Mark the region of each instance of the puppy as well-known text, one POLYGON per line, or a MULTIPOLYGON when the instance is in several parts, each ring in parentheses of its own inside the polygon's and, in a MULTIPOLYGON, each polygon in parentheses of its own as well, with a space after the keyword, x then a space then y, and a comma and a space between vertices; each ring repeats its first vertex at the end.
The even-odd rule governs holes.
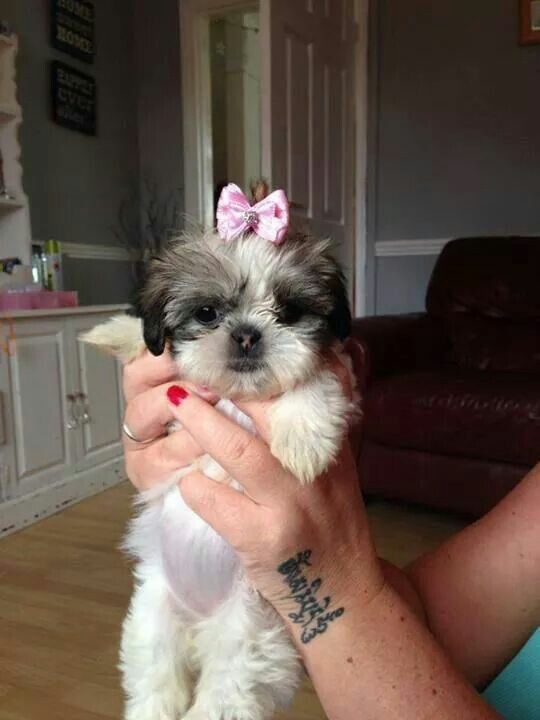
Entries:
MULTIPOLYGON (((122 316, 92 330, 84 339, 128 361, 137 356, 145 345, 155 356, 169 348, 184 380, 209 387, 222 398, 217 408, 253 431, 252 422, 233 405, 236 398, 276 398, 270 420, 272 454, 304 484, 316 479, 336 458, 353 409, 336 376, 324 365, 327 351, 339 349, 350 331, 351 317, 342 273, 329 253, 329 242, 295 235, 279 246, 248 233, 225 244, 215 232, 181 236, 161 257, 153 259, 139 305, 141 320, 122 316)), ((301 675, 300 661, 281 619, 247 582, 233 549, 184 504, 176 482, 189 468, 141 497, 142 510, 133 522, 124 545, 136 557, 136 587, 124 626, 121 653, 127 720, 263 720, 292 700, 301 675)), ((197 462, 197 467, 214 479, 237 484, 208 456, 197 462)))

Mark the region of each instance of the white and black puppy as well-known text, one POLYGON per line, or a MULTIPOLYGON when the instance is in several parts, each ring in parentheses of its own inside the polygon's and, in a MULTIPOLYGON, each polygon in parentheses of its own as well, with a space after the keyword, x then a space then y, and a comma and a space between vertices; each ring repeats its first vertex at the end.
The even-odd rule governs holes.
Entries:
MULTIPOLYGON (((224 399, 216 406, 252 431, 251 422, 234 407, 233 399, 276 397, 271 416, 271 451, 302 483, 310 482, 323 472, 338 454, 353 409, 337 378, 324 364, 327 351, 338 348, 349 333, 351 318, 342 273, 330 254, 328 241, 291 236, 280 247, 249 233, 225 244, 214 232, 182 237, 152 263, 140 301, 141 320, 120 317, 91 331, 84 339, 111 351, 125 361, 139 355, 144 344, 157 356, 168 347, 177 361, 181 379, 208 387, 224 399)), ((291 701, 299 681, 301 664, 281 619, 247 582, 232 548, 184 504, 176 482, 187 469, 141 498, 143 510, 133 522, 125 545, 136 557, 136 587, 124 626, 121 654, 127 720, 262 720, 291 701)), ((212 459, 204 457, 196 466, 212 478, 233 483, 212 459)))

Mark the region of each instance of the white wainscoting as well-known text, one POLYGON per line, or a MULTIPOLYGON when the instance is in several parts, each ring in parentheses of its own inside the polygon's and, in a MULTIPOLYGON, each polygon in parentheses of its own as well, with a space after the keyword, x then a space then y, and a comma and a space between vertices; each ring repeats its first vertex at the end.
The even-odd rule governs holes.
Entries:
MULTIPOLYGON (((438 255, 451 238, 442 239, 426 239, 404 240, 380 241, 375 244, 375 257, 423 256, 428 255, 438 255)), ((77 259, 88 259, 118 261, 126 262, 134 259, 126 249, 120 246, 82 244, 76 243, 61 243, 62 253, 69 257, 77 259)))
POLYGON ((62 242, 61 245, 62 254, 75 259, 105 260, 112 261, 121 261, 126 262, 134 259, 130 254, 126 248, 120 246, 100 245, 72 243, 66 243, 62 242))
POLYGON ((439 255, 443 248, 452 239, 448 238, 442 239, 423 239, 382 241, 375 244, 375 257, 401 257, 439 255))

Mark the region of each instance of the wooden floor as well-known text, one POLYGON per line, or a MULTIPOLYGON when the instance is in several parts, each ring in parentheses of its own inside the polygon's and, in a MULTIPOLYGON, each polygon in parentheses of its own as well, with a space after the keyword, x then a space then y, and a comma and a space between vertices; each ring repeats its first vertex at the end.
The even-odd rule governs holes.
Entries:
MULTIPOLYGON (((117 548, 130 512, 131 489, 125 484, 103 493, 2 541, 0 545, 0 720, 120 720, 122 701, 116 664, 120 626, 129 598, 131 583, 128 565, 117 548)), ((459 519, 378 503, 370 506, 370 514, 379 553, 396 564, 404 564, 426 549, 434 546, 462 525, 459 519)), ((306 683, 290 712, 280 716, 280 720, 319 720, 325 717, 310 686, 306 683)))

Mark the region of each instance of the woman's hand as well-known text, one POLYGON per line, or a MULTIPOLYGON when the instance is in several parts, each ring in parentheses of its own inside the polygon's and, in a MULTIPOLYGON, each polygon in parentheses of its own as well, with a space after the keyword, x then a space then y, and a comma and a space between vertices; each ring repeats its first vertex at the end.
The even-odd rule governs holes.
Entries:
MULTIPOLYGON (((125 366, 123 375, 124 393, 126 402, 125 423, 131 432, 138 440, 145 441, 155 438, 154 442, 146 444, 136 443, 124 434, 123 438, 126 468, 128 476, 136 488, 141 491, 148 490, 167 479, 176 471, 190 464, 204 452, 185 429, 167 435, 167 426, 175 419, 166 395, 167 390, 178 378, 178 368, 168 352, 157 358, 146 350, 142 355, 125 366)), ((210 394, 199 388, 191 388, 212 403, 217 399, 210 394)))
POLYGON ((180 488, 186 503, 231 544, 238 553, 248 576, 264 597, 290 622, 291 613, 296 614, 298 621, 307 619, 307 610, 295 595, 294 579, 288 571, 301 558, 297 571, 311 583, 316 582, 316 588, 310 599, 321 606, 329 597, 328 612, 340 609, 352 594, 367 603, 380 591, 384 581, 370 538, 354 461, 347 441, 336 465, 312 485, 302 486, 272 455, 265 441, 268 437, 268 410, 271 403, 239 403, 239 407, 252 417, 261 437, 255 437, 221 414, 196 395, 183 393, 178 388, 169 392, 174 415, 187 430, 196 446, 205 450, 245 488, 244 495, 199 473, 190 474, 181 481, 180 488))
POLYGON ((244 494, 195 472, 182 479, 180 487, 185 502, 230 543, 238 553, 250 580, 283 617, 300 651, 306 667, 329 718, 333 720, 351 720, 358 716, 359 707, 367 720, 398 717, 402 720, 494 720, 498 718, 455 670, 413 610, 385 580, 370 537, 353 458, 346 442, 338 463, 314 483, 303 487, 271 454, 263 438, 269 429, 265 418, 268 405, 245 404, 241 407, 251 415, 262 437, 254 437, 199 398, 175 386, 167 392, 176 416, 198 445, 215 458, 246 489, 244 494))

